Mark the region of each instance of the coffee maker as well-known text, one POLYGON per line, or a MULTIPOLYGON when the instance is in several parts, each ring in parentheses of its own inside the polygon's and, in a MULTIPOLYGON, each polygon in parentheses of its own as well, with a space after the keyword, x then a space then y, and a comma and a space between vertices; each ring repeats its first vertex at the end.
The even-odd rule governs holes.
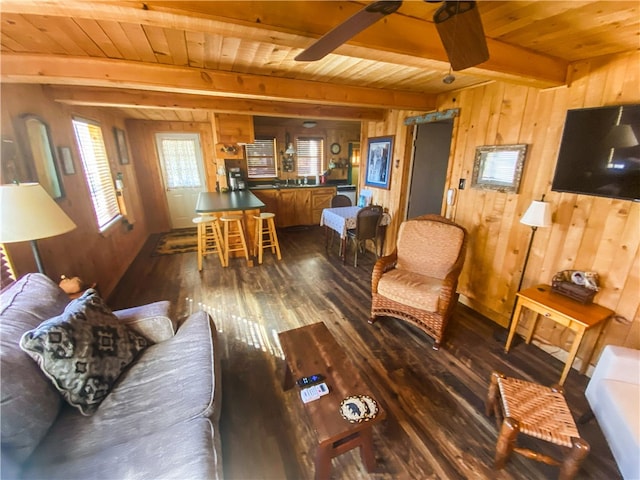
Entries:
POLYGON ((228 168, 228 183, 230 191, 244 190, 246 187, 246 183, 243 176, 241 169, 236 167, 228 168))

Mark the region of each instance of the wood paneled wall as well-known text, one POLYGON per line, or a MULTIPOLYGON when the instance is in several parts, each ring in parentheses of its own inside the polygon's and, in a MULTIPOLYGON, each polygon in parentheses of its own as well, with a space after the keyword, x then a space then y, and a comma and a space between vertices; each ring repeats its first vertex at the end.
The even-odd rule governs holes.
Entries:
POLYGON ((128 120, 126 123, 130 138, 132 154, 137 159, 136 166, 141 189, 144 193, 143 201, 149 232, 154 233, 169 231, 171 227, 166 195, 155 142, 155 134, 160 132, 199 133, 207 179, 207 186, 210 191, 215 190, 216 172, 215 141, 211 123, 145 121, 137 120, 128 120))
MULTIPOLYGON (((459 286, 463 302, 502 325, 508 324, 532 229, 518 222, 532 200, 540 199, 543 194, 552 207, 554 223, 551 228, 537 229, 522 288, 541 283, 549 284, 556 271, 568 269, 593 270, 600 275, 602 286, 594 301, 614 310, 617 316, 608 323, 597 348, 599 352, 605 343, 640 348, 640 203, 550 191, 567 109, 640 102, 640 53, 579 63, 572 66, 572 83, 567 87, 546 90, 496 83, 443 95, 439 100, 438 110, 460 108, 460 116, 455 120, 448 185, 457 189, 459 179, 467 178, 467 188, 458 192, 456 204, 448 214, 469 231, 470 239, 466 262, 459 286), (529 145, 519 194, 510 194, 469 188, 476 146, 512 144, 525 143, 529 145)), ((397 227, 405 215, 406 189, 411 153, 411 128, 402 124, 404 118, 426 112, 392 111, 385 122, 370 122, 364 126, 362 149, 365 156, 367 137, 395 135, 394 161, 390 190, 373 189, 375 202, 387 206, 394 219, 386 241, 386 252, 393 248, 397 227)), ((573 334, 552 322, 543 320, 537 330, 540 342, 568 350, 573 334)), ((362 171, 359 187, 364 187, 362 171)))
MULTIPOLYGON (((114 125, 125 130, 124 119, 116 115, 115 110, 81 107, 70 107, 51 101, 39 86, 7 84, 1 84, 2 115, 1 134, 15 140, 14 123, 24 113, 38 114, 49 126, 54 147, 67 146, 71 148, 76 173, 72 175, 60 174, 65 196, 57 202, 79 228, 63 235, 38 241, 43 264, 49 277, 56 280, 62 275, 78 275, 90 282, 97 282, 100 291, 104 296, 110 293, 135 257, 148 235, 135 166, 138 159, 131 154, 131 164, 119 165, 113 130, 114 125), (71 122, 73 115, 100 122, 113 178, 119 172, 123 174, 125 200, 129 219, 135 227, 131 231, 123 224, 117 224, 101 235, 98 231, 88 189, 86 184, 71 122)), ((28 242, 6 245, 18 277, 37 270, 28 242)), ((3 179, 3 182, 10 182, 14 179, 3 179)))

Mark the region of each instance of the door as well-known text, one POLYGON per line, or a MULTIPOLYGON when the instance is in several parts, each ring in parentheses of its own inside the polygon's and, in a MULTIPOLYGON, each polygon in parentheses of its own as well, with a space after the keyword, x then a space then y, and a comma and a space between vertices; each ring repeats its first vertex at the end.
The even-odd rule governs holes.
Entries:
POLYGON ((192 219, 194 218, 197 199, 200 192, 206 190, 206 185, 203 161, 199 135, 191 133, 156 133, 156 143, 160 165, 163 175, 165 190, 169 211, 171 228, 175 229, 193 227, 192 219))
POLYGON ((453 126, 453 119, 430 123, 418 124, 414 133, 414 149, 407 212, 407 219, 427 214, 442 214, 442 204, 446 182, 453 126))

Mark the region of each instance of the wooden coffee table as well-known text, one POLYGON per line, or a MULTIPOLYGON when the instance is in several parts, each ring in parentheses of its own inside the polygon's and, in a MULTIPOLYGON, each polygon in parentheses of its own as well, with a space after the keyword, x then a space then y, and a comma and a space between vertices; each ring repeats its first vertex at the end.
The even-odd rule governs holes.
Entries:
MULTIPOLYGON (((351 423, 342 417, 340 410, 341 402, 347 397, 355 395, 366 395, 375 399, 369 388, 323 322, 279 333, 279 338, 286 360, 284 390, 294 387, 296 379, 315 374, 323 374, 330 393, 304 405, 316 432, 319 445, 316 453, 315 464, 316 468, 315 479, 330 478, 331 459, 354 448, 359 447, 362 460, 369 472, 374 471, 376 464, 372 439, 372 426, 385 418, 385 411, 376 399, 379 410, 377 416, 372 419, 358 423, 351 423)), ((296 386, 296 393, 300 402, 299 387, 296 386)))

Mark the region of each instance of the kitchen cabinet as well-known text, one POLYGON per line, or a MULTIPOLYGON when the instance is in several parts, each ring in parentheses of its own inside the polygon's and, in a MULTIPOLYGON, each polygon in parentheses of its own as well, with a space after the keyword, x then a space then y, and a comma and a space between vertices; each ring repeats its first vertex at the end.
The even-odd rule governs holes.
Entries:
POLYGON ((263 211, 268 211, 276 214, 275 222, 278 228, 302 225, 319 225, 323 209, 330 207, 331 199, 336 193, 335 187, 302 187, 298 188, 268 189, 251 191, 265 204, 263 211))
POLYGON ((323 209, 331 207, 331 200, 336 194, 336 187, 327 187, 325 188, 317 188, 312 190, 311 195, 311 220, 312 224, 319 225, 321 218, 323 209))

